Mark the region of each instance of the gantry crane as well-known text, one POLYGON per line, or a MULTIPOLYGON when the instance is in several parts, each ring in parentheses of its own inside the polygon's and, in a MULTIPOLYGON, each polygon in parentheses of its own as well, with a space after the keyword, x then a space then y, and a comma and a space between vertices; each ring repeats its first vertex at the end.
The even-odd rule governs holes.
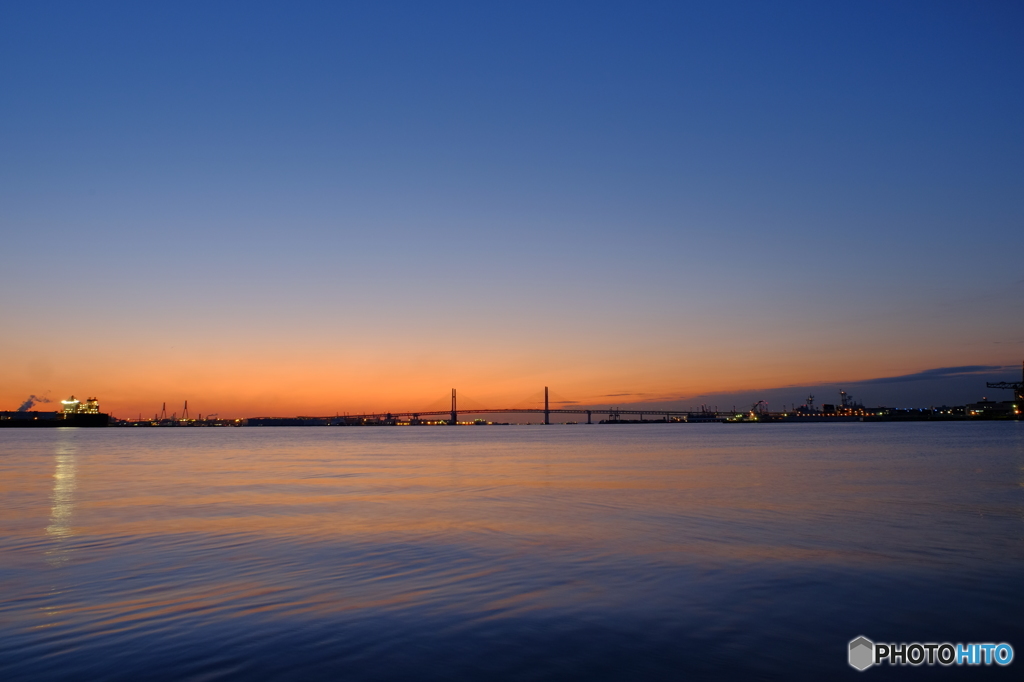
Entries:
POLYGON ((987 382, 986 385, 989 388, 1014 390, 1014 399, 1017 404, 1020 405, 1024 404, 1024 364, 1022 364, 1022 380, 1017 382, 987 382))

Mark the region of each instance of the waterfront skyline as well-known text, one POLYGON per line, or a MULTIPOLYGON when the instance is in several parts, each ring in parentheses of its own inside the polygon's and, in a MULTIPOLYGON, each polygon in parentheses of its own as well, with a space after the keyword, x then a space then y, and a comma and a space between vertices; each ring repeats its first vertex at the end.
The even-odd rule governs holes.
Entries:
POLYGON ((709 397, 840 383, 867 402, 892 402, 899 389, 924 383, 955 401, 1004 397, 984 388, 985 380, 1016 378, 1024 342, 1019 234, 1024 221, 1022 9, 1011 4, 729 4, 540 4, 222 5, 33 5, 5 7, 0 29, 5 105, 0 112, 0 287, 1 403, 13 410, 30 395, 96 394, 106 411, 125 417, 189 399, 194 410, 228 416, 315 414, 415 408, 432 403, 452 386, 484 403, 513 403, 547 385, 584 405, 709 397), (871 381, 967 365, 983 369, 887 384, 871 381))

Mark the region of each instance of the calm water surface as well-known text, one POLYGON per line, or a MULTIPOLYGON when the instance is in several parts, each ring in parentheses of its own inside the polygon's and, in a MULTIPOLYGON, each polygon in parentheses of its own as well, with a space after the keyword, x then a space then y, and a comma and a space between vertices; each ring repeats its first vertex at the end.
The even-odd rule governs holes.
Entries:
POLYGON ((1024 653, 1024 423, 926 424, 556 426, 457 428, 68 429, 0 431, 0 678, 7 680, 485 680, 816 679, 903 674, 1015 678, 1021 660, 1004 669, 877 669, 858 674, 846 665, 846 643, 860 633, 878 641, 1008 641, 1024 653))

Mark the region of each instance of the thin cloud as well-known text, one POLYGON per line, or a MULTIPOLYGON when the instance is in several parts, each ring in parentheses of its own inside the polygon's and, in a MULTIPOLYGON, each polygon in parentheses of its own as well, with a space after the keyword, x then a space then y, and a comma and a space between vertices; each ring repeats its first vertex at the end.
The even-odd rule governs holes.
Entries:
POLYGON ((772 400, 778 400, 779 392, 794 393, 806 391, 817 392, 829 387, 845 386, 851 388, 902 384, 916 382, 928 382, 966 377, 989 375, 1013 371, 1020 372, 1019 366, 987 365, 959 366, 935 368, 904 375, 874 378, 857 381, 821 381, 811 384, 792 384, 744 389, 721 392, 704 393, 686 396, 677 394, 656 396, 646 393, 634 393, 628 392, 605 394, 599 397, 627 398, 620 403, 620 407, 655 405, 657 409, 682 409, 688 406, 696 406, 702 403, 723 406, 734 402, 738 405, 748 400, 753 400, 760 396, 772 396, 772 400))
POLYGON ((942 379, 952 377, 1004 371, 1010 368, 1003 366, 994 366, 973 365, 967 366, 948 367, 931 369, 911 374, 889 377, 884 377, 853 382, 848 382, 852 385, 871 385, 942 379))

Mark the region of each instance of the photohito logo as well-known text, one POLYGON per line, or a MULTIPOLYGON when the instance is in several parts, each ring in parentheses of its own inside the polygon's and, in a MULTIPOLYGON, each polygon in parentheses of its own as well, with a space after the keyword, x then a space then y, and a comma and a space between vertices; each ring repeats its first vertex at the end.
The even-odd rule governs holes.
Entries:
POLYGON ((1012 662, 1014 653, 1012 646, 1006 643, 973 643, 969 644, 933 643, 875 643, 861 635, 848 643, 848 663, 860 672, 874 665, 879 665, 884 661, 891 665, 944 665, 996 665, 1005 666, 1012 662))

